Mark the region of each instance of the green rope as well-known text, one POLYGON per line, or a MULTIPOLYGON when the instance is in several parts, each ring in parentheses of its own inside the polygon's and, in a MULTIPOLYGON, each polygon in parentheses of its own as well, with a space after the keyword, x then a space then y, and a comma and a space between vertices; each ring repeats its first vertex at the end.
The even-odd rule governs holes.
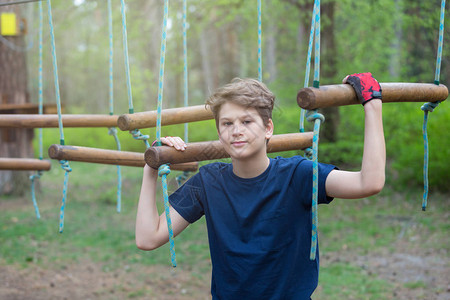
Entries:
MULTIPOLYGON (((428 178, 429 160, 428 134, 427 131, 428 117, 428 113, 433 111, 439 104, 441 102, 429 102, 422 105, 421 108, 424 112, 423 130, 424 150, 424 165, 423 169, 424 185, 424 189, 422 203, 422 210, 425 211, 427 206, 429 190, 428 178)), ((438 45, 436 64, 435 73, 435 78, 434 83, 439 86, 440 83, 440 71, 442 58, 443 42, 444 23, 445 15, 445 0, 441 0, 441 4, 438 45)))
MULTIPOLYGON (((113 60, 114 56, 113 47, 113 28, 112 13, 111 0, 108 0, 108 18, 109 40, 109 114, 114 116, 114 89, 113 66, 113 60)), ((121 213, 121 195, 122 185, 121 166, 116 164, 117 174, 117 201, 116 208, 117 212, 121 213)), ((121 151, 120 141, 117 134, 118 130, 114 127, 110 127, 108 133, 108 134, 113 136, 116 143, 117 150, 121 151)))
POLYGON ((261 14, 262 8, 261 10, 262 3, 261 5, 261 0, 258 0, 257 4, 258 20, 258 79, 261 83, 262 81, 262 76, 263 78, 262 69, 262 18, 261 14))
MULTIPOLYGON (((313 162, 313 169, 312 206, 312 212, 311 216, 312 220, 312 229, 311 240, 310 259, 315 261, 316 257, 318 236, 318 143, 321 123, 325 120, 324 116, 315 110, 306 111, 301 108, 299 126, 299 132, 305 132, 304 123, 305 115, 307 120, 314 123, 314 131, 312 148, 308 147, 305 151, 305 156, 313 162)), ((304 87, 308 87, 310 74, 313 43, 314 42, 315 59, 314 60, 314 76, 313 87, 319 88, 320 66, 320 0, 315 0, 312 14, 310 35, 305 74, 304 87)))
MULTIPOLYGON (((42 115, 43 113, 43 61, 43 13, 42 2, 39 2, 39 63, 38 79, 39 99, 39 114, 42 115)), ((35 191, 35 180, 40 178, 43 174, 42 170, 37 172, 29 177, 31 181, 31 191, 32 201, 37 219, 40 219, 40 215, 38 205, 36 200, 35 191)), ((39 136, 39 159, 42 160, 43 158, 43 132, 42 128, 38 128, 39 136)))
MULTIPOLYGON (((156 129, 156 137, 157 145, 160 146, 161 144, 161 128, 162 106, 163 97, 164 77, 165 53, 166 49, 167 29, 168 12, 169 4, 169 0, 164 0, 164 10, 162 32, 159 75, 158 94, 157 114, 156 129)), ((159 175, 162 179, 162 185, 164 197, 165 207, 166 207, 165 212, 168 227, 169 235, 170 250, 171 256, 172 266, 176 268, 176 257, 173 233, 172 229, 171 220, 169 212, 169 207, 167 187, 167 176, 170 172, 170 167, 167 165, 162 165, 159 169, 159 175)))
MULTIPOLYGON (((127 90, 129 109, 129 113, 132 114, 134 113, 133 101, 132 96, 132 90, 129 60, 128 49, 126 20, 125 5, 125 0, 121 0, 121 5, 122 27, 123 42, 124 58, 125 70, 126 76, 127 90)), ((130 131, 134 139, 140 140, 144 141, 146 148, 149 148, 150 146, 149 142, 147 141, 149 137, 148 135, 144 135, 137 129, 133 129, 135 130, 130 131)))
MULTIPOLYGON (((56 51, 54 31, 52 17, 51 0, 47 0, 48 10, 48 14, 50 30, 52 50, 52 60, 54 75, 54 79, 56 99, 57 106, 58 120, 60 136, 60 144, 63 145, 65 144, 64 138, 62 118, 61 109, 60 92, 59 87, 58 72, 56 51)), ((60 217, 59 232, 62 233, 64 226, 64 215, 66 200, 69 176, 68 175, 72 170, 67 160, 58 161, 65 172, 63 192, 62 202, 60 212, 60 217)))

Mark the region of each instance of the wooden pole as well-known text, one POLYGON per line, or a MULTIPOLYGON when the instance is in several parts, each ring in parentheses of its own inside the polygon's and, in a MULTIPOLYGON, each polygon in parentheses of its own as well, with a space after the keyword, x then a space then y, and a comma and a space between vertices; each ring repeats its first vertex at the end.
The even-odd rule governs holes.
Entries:
MULTIPOLYGON (((197 105, 199 106, 182 107, 162 110, 161 117, 161 125, 167 125, 178 124, 213 119, 213 113, 203 105, 197 105)), ((120 129, 124 131, 145 128, 156 127, 157 111, 148 111, 146 112, 142 112, 131 114, 126 114, 119 116, 117 124, 120 129)))
MULTIPOLYGON (((229 157, 228 153, 224 149, 220 141, 215 141, 188 143, 185 151, 181 152, 172 147, 167 146, 151 147, 146 150, 145 155, 145 160, 148 165, 154 168, 158 168, 161 165, 167 163, 181 163, 195 161, 200 161, 218 159, 229 157)), ((295 133, 278 135, 274 135, 270 140, 267 147, 267 153, 303 149, 311 146, 312 144, 313 132, 307 132, 305 133, 295 133)))
POLYGON ((0 158, 0 170, 28 170, 33 171, 31 170, 40 171, 38 170, 46 171, 50 170, 51 166, 51 165, 50 161, 46 160, 35 159, 17 158, 0 158))
MULTIPOLYGON (((144 158, 144 153, 133 152, 112 150, 75 146, 52 144, 48 150, 49 157, 53 159, 85 162, 92 163, 108 164, 125 166, 144 167, 145 163, 144 158)), ((194 163, 190 163, 173 165, 171 167, 172 170, 187 171, 196 171, 198 168, 198 163, 194 163)))
MULTIPOLYGON (((58 115, 41 115, 19 114, 4 114, 0 116, 0 128, 58 128, 58 115)), ((63 127, 116 127, 118 116, 116 115, 104 115, 100 114, 84 115, 70 115, 62 115, 63 127)))
MULTIPOLYGON (((357 104, 360 104, 352 87, 348 84, 339 84, 335 85, 325 85, 318 88, 309 87, 301 89, 297 95, 297 103, 301 108, 310 110, 320 108, 357 104)), ((398 102, 429 102, 444 101, 448 96, 448 90, 446 86, 441 84, 438 86, 434 84, 420 83, 380 83, 382 91, 383 103, 398 102)))

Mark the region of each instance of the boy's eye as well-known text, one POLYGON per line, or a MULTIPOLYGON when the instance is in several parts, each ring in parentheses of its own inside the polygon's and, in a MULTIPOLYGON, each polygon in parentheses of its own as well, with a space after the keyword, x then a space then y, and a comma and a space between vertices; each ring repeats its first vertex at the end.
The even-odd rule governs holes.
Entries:
POLYGON ((244 119, 243 124, 249 124, 253 121, 249 120, 245 120, 244 119))
POLYGON ((232 124, 232 122, 224 122, 223 125, 226 126, 231 126, 232 124))

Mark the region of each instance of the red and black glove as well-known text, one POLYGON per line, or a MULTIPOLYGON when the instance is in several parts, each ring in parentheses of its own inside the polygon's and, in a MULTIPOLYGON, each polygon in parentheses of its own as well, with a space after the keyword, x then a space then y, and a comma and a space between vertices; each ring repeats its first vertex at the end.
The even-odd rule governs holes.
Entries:
POLYGON ((373 99, 382 99, 381 89, 380 85, 376 79, 372 75, 369 71, 366 73, 357 73, 347 76, 344 82, 351 85, 355 91, 358 99, 363 106, 369 101, 373 99))

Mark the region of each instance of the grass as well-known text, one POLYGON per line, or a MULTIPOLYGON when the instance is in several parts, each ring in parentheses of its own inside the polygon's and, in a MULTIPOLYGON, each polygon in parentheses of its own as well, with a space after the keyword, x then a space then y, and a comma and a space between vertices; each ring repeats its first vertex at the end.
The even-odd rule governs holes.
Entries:
MULTIPOLYGON (((101 263, 105 271, 112 270, 125 265, 162 265, 171 268, 168 245, 151 252, 142 251, 136 248, 134 241, 134 224, 142 171, 138 168, 122 167, 123 176, 122 213, 115 212, 116 182, 116 167, 71 162, 73 170, 69 177, 69 189, 66 207, 64 233, 58 234, 58 223, 64 173, 57 164, 40 179, 42 189, 37 195, 41 216, 40 220, 36 219, 29 195, 19 198, 0 196, 1 205, 0 220, 0 262, 25 268, 33 264, 47 267, 60 268, 87 259, 101 263)), ((399 241, 420 250, 448 249, 448 194, 431 194, 427 213, 421 212, 421 190, 407 190, 400 194, 387 187, 380 195, 368 199, 356 200, 335 199, 330 205, 319 206, 319 232, 322 263, 318 288, 314 299, 389 299, 395 288, 394 284, 352 262, 352 257, 377 254, 388 256, 396 252, 399 241)), ((178 265, 189 272, 195 280, 206 281, 210 272, 209 252, 205 222, 203 218, 183 231, 175 241, 178 265)), ((404 284, 404 288, 412 290, 424 287, 425 283, 417 281, 404 284)), ((176 189, 175 174, 168 184, 171 191, 176 189)), ((129 298, 137 297, 146 291, 137 290, 130 293, 129 298)))

